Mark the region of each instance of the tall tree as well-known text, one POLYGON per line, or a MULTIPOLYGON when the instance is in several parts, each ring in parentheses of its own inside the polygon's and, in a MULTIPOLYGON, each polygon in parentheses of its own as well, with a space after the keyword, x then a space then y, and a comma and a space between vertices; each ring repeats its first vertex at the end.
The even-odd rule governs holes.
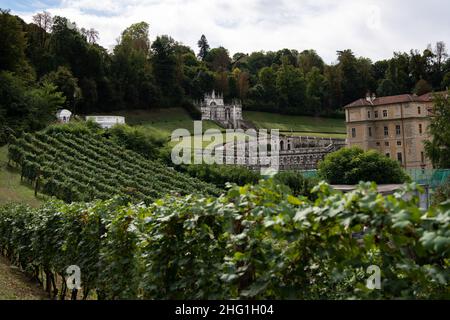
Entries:
POLYGON ((327 82, 325 78, 317 67, 313 67, 306 75, 306 90, 308 113, 310 113, 318 115, 323 113, 323 109, 324 103, 325 93, 327 89, 327 82))
POLYGON ((89 43, 93 44, 97 43, 97 42, 99 38, 99 32, 96 30, 92 28, 89 29, 81 28, 80 31, 86 38, 86 39, 89 43))
POLYGON ((442 70, 443 65, 448 58, 449 56, 446 48, 446 44, 442 41, 438 41, 435 45, 434 51, 433 51, 435 59, 435 63, 439 71, 443 71, 442 70))
POLYGON ((150 49, 149 30, 149 24, 145 22, 139 22, 132 25, 123 31, 121 37, 121 45, 128 46, 138 51, 148 54, 150 49))
POLYGON ((164 105, 170 106, 176 105, 182 101, 183 93, 180 85, 177 81, 177 60, 176 60, 174 48, 176 44, 172 38, 166 35, 158 36, 151 46, 153 54, 152 57, 153 71, 155 79, 165 99, 164 105))
POLYGON ((280 109, 282 108, 288 110, 291 112, 305 112, 305 105, 306 87, 304 78, 301 71, 299 69, 288 63, 284 63, 282 67, 278 70, 277 75, 277 90, 279 95, 280 101, 280 109))
POLYGON ((199 51, 198 56, 203 62, 208 54, 210 47, 207 40, 205 35, 202 35, 199 41, 198 42, 199 51))
POLYGON ((229 55, 228 50, 223 47, 217 47, 219 48, 214 48, 209 51, 205 59, 205 60, 210 68, 212 70, 216 72, 220 72, 229 70, 231 66, 231 59, 229 55))
POLYGON ((364 96, 367 91, 371 89, 371 62, 367 59, 357 59, 351 50, 346 50, 342 51, 338 51, 338 65, 342 78, 342 101, 344 105, 349 103, 364 96))
POLYGON ((382 79, 379 83, 378 87, 376 91, 377 96, 381 97, 385 96, 389 96, 399 94, 399 93, 398 89, 396 85, 392 80, 388 79, 382 79))
POLYGON ((41 83, 51 83, 62 93, 65 98, 65 107, 73 112, 77 113, 79 110, 76 109, 78 103, 82 97, 82 94, 79 86, 78 85, 78 79, 74 77, 70 69, 66 67, 60 67, 55 71, 51 72, 43 77, 41 80, 41 83))
POLYGON ((434 102, 433 115, 431 118, 431 122, 428 128, 432 140, 425 142, 425 150, 428 156, 431 160, 435 168, 450 168, 450 94, 434 94, 434 102))
POLYGON ((315 50, 311 49, 309 50, 305 50, 300 53, 298 57, 298 63, 299 67, 305 75, 312 70, 313 67, 318 68, 319 72, 323 73, 324 66, 324 62, 320 56, 319 56, 315 50))
POLYGON ((25 49, 27 45, 24 30, 23 32, 22 26, 18 18, 10 14, 8 10, 4 10, 0 9, 0 70, 15 71, 22 71, 28 64, 25 58, 25 49))
POLYGON ((43 13, 38 13, 33 16, 32 18, 33 22, 37 25, 37 27, 41 29, 39 33, 40 37, 41 47, 45 46, 48 39, 48 34, 51 32, 53 20, 52 16, 49 12, 45 11, 41 12, 43 13))

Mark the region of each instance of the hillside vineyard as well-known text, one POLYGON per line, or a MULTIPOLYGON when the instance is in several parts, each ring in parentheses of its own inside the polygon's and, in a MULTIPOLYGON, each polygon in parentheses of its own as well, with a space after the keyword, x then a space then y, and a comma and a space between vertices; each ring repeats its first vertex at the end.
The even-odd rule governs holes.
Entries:
POLYGON ((154 161, 146 159, 137 153, 123 148, 116 143, 100 136, 95 136, 88 134, 61 132, 44 133, 40 132, 34 134, 25 134, 9 147, 9 157, 21 170, 21 176, 34 184, 35 190, 58 198, 68 202, 110 198, 114 195, 121 195, 135 201, 142 201, 149 203, 168 193, 184 195, 195 193, 201 193, 215 195, 220 193, 214 186, 174 170, 154 161))

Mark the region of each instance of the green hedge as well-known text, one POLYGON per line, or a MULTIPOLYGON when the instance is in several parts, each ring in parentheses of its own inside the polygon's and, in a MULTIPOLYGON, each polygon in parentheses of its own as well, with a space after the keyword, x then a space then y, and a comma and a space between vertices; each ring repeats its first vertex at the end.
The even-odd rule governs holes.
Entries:
POLYGON ((247 184, 256 184, 261 178, 260 174, 243 166, 235 165, 202 164, 197 165, 193 164, 191 165, 180 165, 177 169, 190 175, 190 176, 215 185, 220 188, 225 188, 227 183, 233 183, 241 186, 247 184))
MULTIPOLYGON (((2 252, 18 265, 37 277, 44 272, 52 285, 52 279, 63 276, 66 266, 76 265, 80 266, 84 293, 100 299, 267 299, 413 298, 449 298, 450 201, 425 212, 418 208, 418 199, 403 200, 402 196, 407 192, 417 190, 415 185, 408 186, 401 192, 385 197, 376 193, 375 185, 361 184, 357 190, 344 194, 333 191, 323 182, 313 188, 317 198, 313 203, 305 197, 294 197, 284 188, 267 179, 256 186, 232 187, 226 195, 216 198, 188 196, 184 197, 169 196, 150 205, 121 205, 121 199, 71 204, 55 201, 50 202, 40 209, 33 209, 20 205, 8 205, 0 208, 0 244, 2 252), (366 289, 367 269, 372 264, 381 268, 381 290, 366 289), (363 238, 353 236, 365 228, 363 238)), ((64 292, 64 285, 58 292, 50 284, 47 289, 55 295, 64 292)))

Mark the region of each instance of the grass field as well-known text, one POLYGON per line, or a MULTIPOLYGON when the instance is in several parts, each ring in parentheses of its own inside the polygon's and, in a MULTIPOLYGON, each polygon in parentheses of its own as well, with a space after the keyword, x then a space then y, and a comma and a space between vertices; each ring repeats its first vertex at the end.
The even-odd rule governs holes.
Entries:
POLYGON ((275 114, 264 112, 244 111, 243 115, 244 119, 252 121, 258 128, 275 129, 279 129, 281 133, 286 133, 302 136, 314 136, 340 138, 345 138, 346 134, 345 121, 342 119, 324 118, 318 117, 300 116, 275 114))
MULTIPOLYGON (((194 122, 188 113, 183 108, 166 108, 168 109, 146 110, 120 111, 113 114, 124 116, 127 124, 139 127, 144 128, 149 132, 164 135, 169 139, 173 131, 177 129, 187 129, 192 136, 189 143, 189 139, 183 139, 183 145, 191 143, 192 148, 194 145, 194 141, 203 147, 205 147, 212 143, 216 145, 216 141, 202 141, 202 136, 198 135, 194 136, 194 122)), ((204 134, 207 129, 216 129, 223 132, 223 142, 227 142, 225 133, 225 130, 212 121, 204 120, 202 123, 202 131, 204 134)), ((175 145, 177 142, 171 142, 170 145, 175 145)), ((208 134, 206 134, 204 139, 208 139, 208 134)))
MULTIPOLYGON (((135 126, 140 126, 154 132, 159 132, 168 136, 170 136, 173 131, 180 128, 187 129, 193 136, 194 132, 194 122, 188 113, 183 108, 166 108, 168 109, 144 110, 123 111, 115 112, 114 115, 124 116, 127 124, 135 126)), ((222 130, 218 125, 211 121, 202 121, 202 130, 205 131, 212 128, 222 130)))
MULTIPOLYGON (((346 138, 345 122, 341 119, 322 118, 318 117, 296 116, 276 114, 261 112, 246 111, 243 115, 245 119, 252 121, 258 128, 275 129, 279 129, 281 134, 290 134, 300 136, 313 136, 331 138, 346 138)), ((189 114, 183 108, 166 108, 168 109, 144 110, 120 111, 113 113, 117 115, 125 116, 127 124, 144 128, 151 133, 161 134, 169 138, 173 130, 180 128, 187 129, 193 136, 194 132, 194 123, 189 114)), ((223 132, 225 130, 212 121, 202 121, 202 131, 204 132, 209 129, 218 129, 223 132)), ((203 148, 211 143, 207 141, 201 141, 203 148)), ((191 138, 197 141, 202 139, 198 136, 191 138)), ((224 143, 226 140, 224 135, 224 143)))
MULTIPOLYGON (((21 183, 19 172, 15 169, 8 166, 7 161, 7 155, 8 151, 7 146, 0 147, 0 205, 10 202, 18 202, 27 204, 34 207, 38 207, 42 203, 42 199, 34 197, 34 190, 25 183, 21 183)), ((41 197, 40 195, 37 196, 41 197)))

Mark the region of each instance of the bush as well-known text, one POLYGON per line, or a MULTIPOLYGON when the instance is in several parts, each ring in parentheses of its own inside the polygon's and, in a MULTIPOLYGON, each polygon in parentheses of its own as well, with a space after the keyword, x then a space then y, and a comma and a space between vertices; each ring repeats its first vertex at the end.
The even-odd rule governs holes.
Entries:
POLYGON ((131 127, 127 125, 116 125, 108 130, 106 134, 119 144, 126 148, 134 151, 142 155, 148 159, 155 159, 159 157, 159 149, 163 147, 167 139, 162 135, 154 133, 150 134, 145 129, 137 127, 131 127))
POLYGON ((233 183, 241 186, 247 184, 256 184, 261 177, 259 173, 251 170, 245 167, 236 165, 201 164, 199 165, 190 165, 180 166, 180 170, 185 172, 195 178, 214 184, 220 188, 224 188, 227 183, 233 183))
POLYGON ((432 200, 433 204, 438 204, 450 199, 450 177, 449 175, 446 182, 438 187, 434 192, 432 200))
POLYGON ((398 162, 383 155, 374 150, 364 151, 358 147, 352 147, 350 148, 343 148, 333 153, 327 155, 324 160, 319 163, 318 170, 319 176, 332 184, 356 184, 362 181, 370 181, 379 184, 392 184, 408 182, 410 179, 398 162))
POLYGON ((274 180, 279 183, 280 183, 289 187, 293 195, 298 196, 305 196, 312 200, 313 197, 312 190, 314 186, 318 184, 319 180, 314 178, 305 178, 300 172, 292 171, 283 171, 278 173, 274 176, 274 180))
POLYGON ((44 129, 42 132, 46 134, 53 135, 59 133, 69 133, 77 135, 90 134, 100 134, 104 131, 99 124, 91 120, 87 121, 77 121, 73 120, 72 122, 66 123, 60 124, 62 123, 53 124, 44 129))

